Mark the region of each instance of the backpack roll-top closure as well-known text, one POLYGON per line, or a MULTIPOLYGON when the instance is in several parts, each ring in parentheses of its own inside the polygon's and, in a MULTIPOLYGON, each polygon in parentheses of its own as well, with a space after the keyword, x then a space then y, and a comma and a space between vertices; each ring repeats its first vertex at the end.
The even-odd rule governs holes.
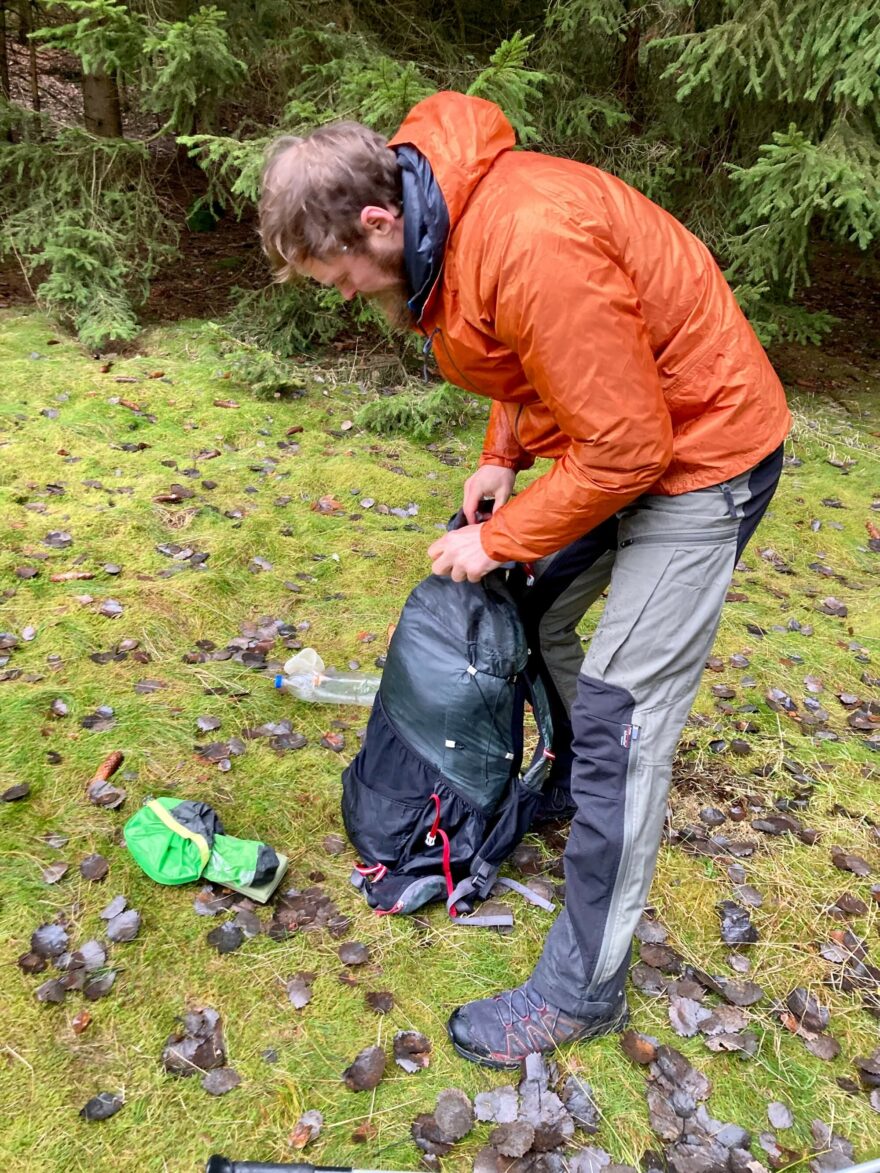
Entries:
POLYGON ((389 651, 389 658, 417 654, 421 659, 432 653, 441 644, 460 657, 463 662, 486 674, 511 679, 526 667, 528 650, 523 628, 510 593, 499 583, 457 583, 448 578, 431 576, 417 586, 408 599, 389 651))

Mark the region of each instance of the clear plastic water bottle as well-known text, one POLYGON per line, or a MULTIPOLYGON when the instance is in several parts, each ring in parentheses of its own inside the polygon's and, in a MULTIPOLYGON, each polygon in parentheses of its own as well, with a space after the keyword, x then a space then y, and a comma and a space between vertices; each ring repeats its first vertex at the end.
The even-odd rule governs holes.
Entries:
POLYGON ((275 687, 305 701, 333 704, 348 705, 354 704, 371 707, 381 679, 379 675, 350 671, 338 674, 328 673, 322 657, 313 648, 306 648, 299 652, 284 664, 282 674, 275 676, 275 687))

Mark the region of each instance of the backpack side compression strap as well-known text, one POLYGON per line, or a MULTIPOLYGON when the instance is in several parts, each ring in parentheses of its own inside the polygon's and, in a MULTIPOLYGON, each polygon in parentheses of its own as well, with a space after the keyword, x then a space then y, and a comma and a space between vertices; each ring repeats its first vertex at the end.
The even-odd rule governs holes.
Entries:
MULTIPOLYGON (((526 886, 509 878, 497 876, 497 867, 491 867, 477 857, 474 864, 479 863, 478 872, 482 871, 483 877, 491 881, 488 891, 496 884, 518 893, 529 903, 549 911, 554 911, 555 905, 526 886)), ((478 912, 463 916, 456 916, 456 925, 479 927, 508 927, 513 925, 513 916, 509 913, 498 913, 488 914, 478 912)), ((479 875, 464 878, 451 892, 446 902, 447 910, 452 916, 452 908, 459 902, 475 895, 481 886, 479 875)))

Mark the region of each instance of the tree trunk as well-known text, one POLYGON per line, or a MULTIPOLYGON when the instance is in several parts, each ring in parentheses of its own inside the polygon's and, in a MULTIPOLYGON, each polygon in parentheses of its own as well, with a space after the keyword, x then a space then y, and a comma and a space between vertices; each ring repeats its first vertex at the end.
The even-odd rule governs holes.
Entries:
POLYGON ((10 82, 9 78, 6 21, 6 5, 5 0, 0 0, 0 93, 6 99, 10 99, 10 82))
POLYGON ((30 9, 30 0, 19 0, 17 5, 19 20, 18 24, 17 39, 18 44, 23 46, 28 43, 28 35, 32 29, 32 25, 30 9))
MULTIPOLYGON (((37 53, 35 40, 28 38, 29 72, 32 108, 36 112, 40 112, 41 108, 37 62, 37 53)), ((23 3, 22 8, 22 16, 27 10, 28 20, 28 32, 34 28, 33 15, 36 6, 32 3, 23 3)))
POLYGON ((115 78, 107 73, 92 74, 84 73, 82 81, 83 107, 85 127, 91 133, 100 137, 115 138, 123 137, 122 119, 119 92, 115 78))

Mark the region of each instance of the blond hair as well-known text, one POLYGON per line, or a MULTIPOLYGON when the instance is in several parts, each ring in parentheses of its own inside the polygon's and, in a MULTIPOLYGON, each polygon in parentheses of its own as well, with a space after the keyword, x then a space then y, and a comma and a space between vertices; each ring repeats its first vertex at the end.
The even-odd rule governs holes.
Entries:
POLYGON ((364 237, 359 212, 368 205, 382 206, 398 212, 401 206, 401 182, 396 156, 382 136, 357 122, 338 122, 320 127, 304 137, 281 137, 270 146, 262 178, 262 191, 259 207, 259 231, 263 246, 277 281, 286 281, 295 275, 297 263, 307 259, 322 260, 343 249, 360 247, 364 237))

